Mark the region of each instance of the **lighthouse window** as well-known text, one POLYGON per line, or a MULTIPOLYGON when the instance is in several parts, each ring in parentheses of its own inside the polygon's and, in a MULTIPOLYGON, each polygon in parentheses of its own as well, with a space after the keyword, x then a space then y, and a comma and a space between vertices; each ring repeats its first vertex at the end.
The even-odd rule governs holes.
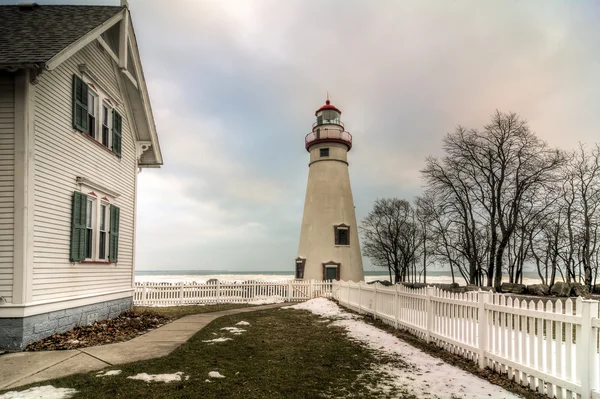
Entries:
POLYGON ((304 277, 304 271, 306 259, 298 258, 296 261, 296 279, 303 279, 304 277))
POLYGON ((350 245, 349 238, 349 227, 347 226, 335 226, 335 245, 346 246, 350 245))
POLYGON ((320 157, 329 157, 329 148, 321 148, 320 151, 320 157))

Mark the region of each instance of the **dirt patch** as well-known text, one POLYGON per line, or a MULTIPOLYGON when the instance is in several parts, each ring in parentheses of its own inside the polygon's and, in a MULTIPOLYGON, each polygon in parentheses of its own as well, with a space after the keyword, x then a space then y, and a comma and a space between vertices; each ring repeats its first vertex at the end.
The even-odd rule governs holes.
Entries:
POLYGON ((150 311, 139 312, 133 311, 128 311, 115 318, 95 322, 94 324, 87 326, 79 326, 69 331, 62 333, 53 335, 42 340, 31 343, 25 348, 25 351, 35 351, 64 350, 88 347, 102 345, 129 340, 166 324, 173 319, 150 311))

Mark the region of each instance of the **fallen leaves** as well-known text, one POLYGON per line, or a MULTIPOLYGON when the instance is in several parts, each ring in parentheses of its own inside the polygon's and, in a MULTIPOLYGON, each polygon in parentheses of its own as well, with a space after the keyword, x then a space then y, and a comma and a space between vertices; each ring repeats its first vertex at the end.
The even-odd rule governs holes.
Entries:
POLYGON ((112 343, 126 341, 166 324, 172 320, 170 318, 151 312, 144 312, 126 311, 116 318, 98 321, 91 325, 85 326, 79 326, 69 331, 58 334, 54 334, 42 340, 31 343, 26 347, 25 351, 33 351, 66 350, 107 344, 112 343))

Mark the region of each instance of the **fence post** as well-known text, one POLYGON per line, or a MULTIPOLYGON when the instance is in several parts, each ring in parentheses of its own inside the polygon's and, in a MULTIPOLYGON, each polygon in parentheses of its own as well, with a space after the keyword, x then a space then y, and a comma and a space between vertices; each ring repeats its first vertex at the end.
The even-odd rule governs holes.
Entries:
POLYGON ((145 306, 147 305, 147 283, 148 282, 144 281, 142 289, 142 305, 145 306))
POLYGON ((489 291, 479 291, 478 296, 479 301, 477 322, 478 324, 478 345, 479 351, 478 358, 478 362, 480 369, 486 368, 485 353, 488 349, 488 334, 487 327, 488 323, 487 316, 487 312, 485 309, 485 304, 489 303, 490 295, 489 291))
POLYGON ((309 300, 313 298, 313 284, 314 280, 312 278, 309 282, 309 298, 308 298, 309 300))
POLYGON ((394 284, 395 293, 394 296, 394 304, 393 308, 394 312, 394 325, 395 329, 398 329, 398 307, 399 309, 398 302, 399 297, 398 292, 398 284, 394 284))
POLYGON ((360 314, 362 313, 361 304, 362 299, 361 296, 362 296, 361 291, 362 281, 359 281, 358 286, 358 313, 360 314))
POLYGON ((373 298, 373 317, 375 321, 377 318, 377 305, 378 301, 377 294, 378 294, 377 289, 378 282, 377 282, 373 284, 374 289, 373 298))
POLYGON ((216 282, 216 303, 220 303, 220 282, 218 279, 216 282))
POLYGON ((596 336, 593 332, 595 330, 592 325, 592 319, 598 316, 598 301, 592 300, 581 300, 581 326, 578 325, 576 339, 577 343, 576 348, 576 358, 577 364, 576 373, 582 389, 582 397, 586 398, 591 396, 592 392, 598 388, 596 385, 596 376, 597 368, 595 363, 596 343, 596 336))
POLYGON ((429 285, 426 289, 426 307, 427 311, 426 328, 427 328, 426 337, 427 342, 431 342, 431 331, 433 330, 434 312, 434 304, 432 300, 435 291, 434 287, 429 287, 429 285))
POLYGON ((290 302, 292 301, 293 291, 292 293, 293 287, 292 280, 289 280, 288 287, 288 302, 290 302))
POLYGON ((181 306, 184 302, 184 282, 182 281, 180 281, 179 286, 180 284, 179 301, 179 302, 181 306))

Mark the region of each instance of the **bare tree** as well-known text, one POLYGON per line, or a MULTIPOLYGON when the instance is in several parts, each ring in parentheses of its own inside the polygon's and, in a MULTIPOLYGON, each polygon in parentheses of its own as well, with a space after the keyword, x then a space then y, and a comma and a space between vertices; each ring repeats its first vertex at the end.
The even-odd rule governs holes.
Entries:
POLYGON ((411 268, 415 263, 422 240, 414 209, 408 201, 395 198, 390 199, 377 199, 371 212, 362 220, 360 228, 363 238, 363 254, 371 260, 374 265, 388 268, 390 275, 390 280, 394 275, 394 282, 406 281, 411 273, 411 268))
POLYGON ((498 111, 492 117, 492 121, 481 130, 469 129, 459 126, 454 133, 448 134, 444 140, 443 148, 446 154, 441 161, 431 157, 427 159, 427 166, 422 172, 429 187, 451 198, 456 204, 454 211, 465 228, 465 250, 471 258, 470 277, 471 281, 481 247, 477 247, 477 226, 485 226, 488 232, 487 284, 499 288, 502 280, 506 250, 520 223, 524 222, 522 211, 533 194, 557 179, 557 172, 565 160, 561 152, 550 148, 530 131, 526 122, 514 113, 505 114, 498 111))

